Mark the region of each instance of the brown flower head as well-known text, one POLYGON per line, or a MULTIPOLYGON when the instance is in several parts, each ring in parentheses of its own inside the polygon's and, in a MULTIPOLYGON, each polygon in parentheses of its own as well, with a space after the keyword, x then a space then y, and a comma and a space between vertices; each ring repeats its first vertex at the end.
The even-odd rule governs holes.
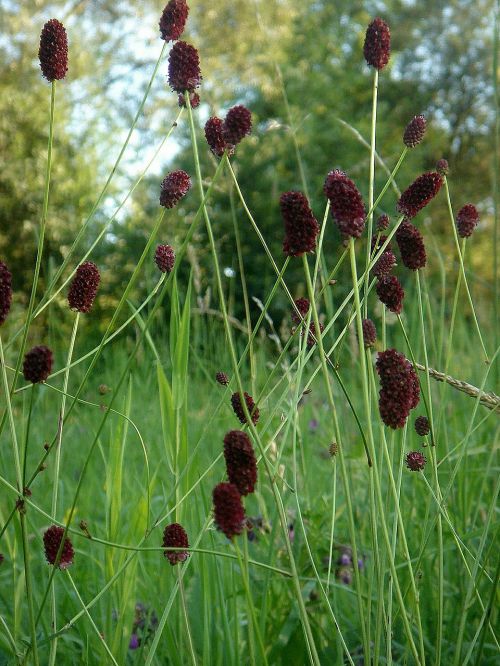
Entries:
POLYGON ((380 18, 375 18, 367 28, 364 45, 364 56, 367 64, 379 70, 383 69, 388 64, 390 53, 390 30, 386 22, 380 18))
POLYGON ((418 403, 420 394, 418 382, 413 367, 405 357, 394 349, 389 349, 378 354, 376 365, 377 371, 380 377, 381 388, 379 396, 379 407, 381 418, 386 425, 394 429, 403 427, 410 412, 418 403))
POLYGON ((300 324, 303 318, 304 320, 309 312, 310 306, 310 302, 307 298, 301 297, 294 301, 296 307, 300 314, 300 317, 294 308, 291 314, 292 322, 296 325, 300 324))
POLYGON ((242 533, 245 525, 245 514, 238 488, 233 483, 220 483, 213 489, 214 521, 217 529, 221 531, 230 539, 242 533))
POLYGON ((10 310, 12 299, 12 276, 5 263, 0 261, 0 326, 5 322, 10 310))
POLYGON ((189 8, 185 0, 170 0, 165 7, 162 13, 159 23, 161 38, 167 42, 177 40, 179 39, 184 30, 189 11, 189 8))
POLYGON ((229 379, 226 373, 222 372, 217 372, 215 377, 217 382, 221 385, 226 387, 229 383, 229 379))
MULTIPOLYGON (((242 424, 247 423, 247 420, 239 392, 234 392, 231 397, 231 403, 235 414, 242 424)), ((248 412, 254 425, 258 422, 260 414, 258 409, 254 402, 253 398, 246 392, 244 392, 244 397, 248 412)))
MULTIPOLYGON (((53 525, 44 532, 43 539, 46 559, 49 564, 55 565, 58 553, 64 533, 64 528, 56 525, 53 525)), ((70 540, 66 535, 59 558, 58 569, 67 569, 73 562, 74 554, 74 550, 70 540)))
POLYGON ((447 176, 449 172, 449 165, 447 160, 443 158, 439 160, 438 161, 436 165, 436 170, 439 174, 443 176, 447 176))
POLYGON ((396 314, 400 314, 402 310, 404 295, 404 291, 397 277, 393 275, 385 275, 379 279, 376 286, 376 292, 380 301, 391 311, 396 314))
POLYGON ((168 78, 169 84, 173 90, 179 93, 183 93, 186 91, 193 92, 200 84, 201 80, 201 76, 199 56, 197 49, 191 45, 183 41, 179 41, 175 43, 170 52, 168 70, 168 78))
POLYGON ((424 455, 417 451, 410 451, 406 456, 406 464, 408 468, 412 471, 419 471, 423 470, 425 466, 427 461, 424 455))
POLYGON ((187 193, 191 187, 191 180, 189 175, 183 170, 177 170, 168 174, 161 183, 160 201, 160 205, 169 209, 175 206, 187 193))
POLYGON ((316 247, 316 239, 319 232, 319 225, 311 210, 307 199, 303 193, 298 191, 290 191, 282 194, 280 198, 280 208, 285 228, 285 239, 283 243, 283 251, 288 256, 300 256, 305 253, 314 251, 316 247))
POLYGON ((207 120, 204 130, 207 142, 211 150, 217 157, 222 157, 226 149, 230 155, 234 152, 234 146, 227 144, 224 137, 223 130, 223 121, 217 117, 212 117, 207 120))
POLYGON ((87 261, 78 266, 68 292, 68 303, 70 308, 81 313, 88 313, 92 308, 96 296, 100 281, 100 274, 98 268, 93 262, 87 261))
POLYGON ((413 148, 420 144, 424 136, 426 128, 426 118, 422 115, 415 115, 405 128, 403 139, 404 145, 409 148, 413 148))
POLYGON ((416 418, 414 425, 416 433, 422 437, 429 434, 430 430, 430 426, 428 418, 424 416, 420 416, 416 418))
POLYGON ((426 254, 424 242, 422 235, 418 229, 414 225, 407 221, 403 221, 397 230, 395 234, 401 257, 404 266, 412 270, 417 270, 426 266, 426 254))
POLYGON ((40 38, 39 57, 41 70, 44 77, 51 82, 64 79, 68 69, 68 43, 66 31, 62 23, 55 19, 50 19, 43 27, 40 38))
POLYGON ((247 495, 254 492, 255 485, 257 481, 257 464, 254 451, 249 437, 245 432, 237 430, 232 430, 227 433, 224 438, 224 455, 226 463, 226 468, 229 481, 235 485, 242 496, 247 495))
POLYGON ((251 132, 252 126, 252 120, 251 113, 244 105, 238 105, 231 108, 227 114, 223 126, 223 133, 226 143, 233 145, 237 145, 241 140, 251 132))
POLYGON ((458 213, 456 223, 458 233, 461 238, 465 238, 470 237, 479 221, 479 214, 476 207, 470 203, 463 206, 458 213))
POLYGON ((416 216, 438 193, 443 183, 443 178, 438 172, 426 172, 417 178, 402 194, 398 202, 397 207, 398 211, 410 219, 416 216))
POLYGON ((47 379, 51 371, 53 363, 53 355, 51 350, 47 347, 42 345, 43 346, 36 346, 26 353, 23 364, 23 374, 25 379, 33 384, 43 382, 47 379))
MULTIPOLYGON (((173 523, 165 527, 163 534, 163 540, 162 545, 167 548, 189 548, 188 536, 184 528, 178 523, 173 523)), ((164 555, 169 561, 172 566, 187 559, 188 555, 188 551, 173 551, 165 550, 164 555)))
POLYGON ((164 273, 170 273, 174 267, 175 259, 175 254, 173 248, 169 245, 162 245, 160 244, 156 247, 154 259, 157 266, 160 271, 164 273))
POLYGON ((366 348, 372 347, 375 343, 377 338, 376 328, 374 322, 370 319, 363 319, 362 322, 363 342, 365 347, 366 348))
POLYGON ((365 207, 361 196, 354 182, 341 170, 335 169, 328 173, 325 181, 323 190, 330 203, 333 218, 336 222, 339 229, 342 234, 356 238, 360 237, 364 227, 365 217, 365 207))

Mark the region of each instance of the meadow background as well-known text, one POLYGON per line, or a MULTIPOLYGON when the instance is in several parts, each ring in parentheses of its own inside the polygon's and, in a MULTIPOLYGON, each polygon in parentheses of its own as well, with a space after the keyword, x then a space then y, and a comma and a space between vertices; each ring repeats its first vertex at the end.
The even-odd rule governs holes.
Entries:
MULTIPOLYGON (((163 46, 157 27, 164 2, 143 1, 0 2, 0 258, 13 272, 14 306, 1 331, 10 383, 33 279, 46 170, 50 85, 41 78, 37 57, 40 29, 51 16, 63 21, 69 37, 69 73, 57 86, 50 198, 37 304, 69 255, 59 287, 99 236, 91 255, 103 278, 94 310, 80 320, 73 355, 67 390, 69 402, 85 377, 79 401, 64 426, 56 521, 67 521, 79 480, 84 473, 70 532, 76 553, 71 577, 56 571, 54 596, 44 603, 50 572, 43 555, 42 532, 48 527, 54 479, 50 457, 26 501, 34 608, 43 606, 36 629, 40 663, 77 664, 306 664, 381 663, 498 664, 498 527, 495 516, 498 493, 498 415, 475 398, 445 384, 430 381, 436 448, 424 473, 415 474, 404 468, 404 454, 423 443, 413 430, 413 414, 403 432, 379 428, 376 383, 370 391, 384 513, 373 497, 360 430, 367 431, 359 353, 350 307, 343 309, 325 338, 335 370, 330 380, 340 422, 345 470, 329 451, 335 435, 318 352, 306 362, 299 335, 291 340, 291 304, 251 224, 228 169, 219 177, 208 202, 227 313, 225 322, 209 239, 203 224, 198 225, 160 301, 155 300, 159 275, 150 253, 137 275, 133 274, 158 217, 160 181, 169 170, 185 169, 196 181, 190 127, 166 81, 166 48, 125 151, 115 164, 147 90, 163 46), (271 483, 260 460, 258 492, 246 501, 247 515, 255 519, 251 538, 238 537, 240 553, 211 523, 211 490, 224 476, 221 441, 228 430, 239 427, 228 400, 237 387, 227 335, 229 326, 245 389, 255 397, 262 414, 257 430, 273 475, 271 483), (161 529, 174 519, 185 526, 192 546, 210 552, 193 552, 186 563, 172 568, 161 552, 161 529), (302 610, 291 582, 289 558, 275 497, 282 499, 302 597, 302 610), (396 571, 419 658, 412 652, 394 589, 396 571), (130 322, 89 366, 119 305, 112 331, 130 322), (339 565, 341 553, 352 548, 354 524, 360 568, 339 565), (215 382, 215 372, 226 371, 233 381, 228 389, 215 382), (389 529, 392 549, 385 550, 381 513, 389 529), (135 280, 125 302, 120 302, 132 274, 135 280), (303 634, 305 609, 312 634, 303 634), (308 652, 312 635, 318 655, 308 652)), ((401 321, 384 315, 388 344, 430 366, 477 387, 498 392, 498 55, 498 3, 492 0, 362 2, 193 0, 184 39, 199 48, 202 72, 201 105, 194 113, 204 185, 209 186, 218 164, 206 145, 202 129, 207 118, 242 102, 253 112, 253 130, 230 160, 245 201, 280 269, 283 265, 280 193, 295 189, 306 190, 318 221, 324 216, 324 175, 334 167, 345 169, 367 200, 373 75, 361 52, 367 24, 379 15, 391 26, 391 60, 379 83, 375 196, 402 153, 402 130, 414 115, 422 112, 429 122, 424 142, 408 154, 395 179, 400 191, 443 156, 450 163, 449 188, 454 210, 471 201, 478 207, 482 221, 467 244, 466 275, 484 345, 493 363, 486 364, 464 286, 457 290, 460 269, 444 189, 418 217, 429 260, 422 277, 423 305, 419 300, 413 273, 397 270, 407 294, 401 321)), ((0 394, 2 464, 0 553, 0 664, 34 663, 19 520, 8 520, 17 499, 4 385, 0 394)), ((35 392, 21 380, 11 402, 19 442, 29 441, 28 469, 33 470, 56 433, 74 314, 67 308, 66 287, 33 319, 28 346, 43 343, 54 349, 56 376, 35 392)), ((329 216, 318 271, 318 308, 327 324, 353 286, 348 258, 340 264, 333 286, 325 283, 345 248, 329 216)), ((179 249, 201 206, 196 187, 164 218, 157 240, 179 249)), ((308 295, 301 260, 289 262, 284 279, 293 298, 308 295)), ((375 211, 394 217, 397 194, 390 186, 375 211)), ((383 308, 371 294, 368 309, 379 326, 383 308)))

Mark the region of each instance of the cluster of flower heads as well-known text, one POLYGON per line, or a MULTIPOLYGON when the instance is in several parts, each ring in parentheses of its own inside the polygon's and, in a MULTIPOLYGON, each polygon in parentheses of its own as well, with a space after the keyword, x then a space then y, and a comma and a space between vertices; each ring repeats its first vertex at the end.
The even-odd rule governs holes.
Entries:
POLYGON ((252 132, 252 119, 251 112, 243 105, 236 105, 229 110, 224 121, 216 116, 208 118, 204 128, 206 140, 213 154, 218 157, 222 157, 225 151, 229 156, 233 154, 236 146, 248 135, 252 132))
POLYGON ((389 349, 378 353, 376 367, 380 378, 381 388, 379 396, 379 408, 381 417, 385 425, 394 429, 403 427, 411 410, 418 405, 420 397, 420 390, 418 378, 413 367, 403 354, 394 349, 389 349))
POLYGON ((283 244, 284 255, 297 257, 315 250, 317 236, 319 232, 319 225, 309 205, 307 198, 302 192, 296 191, 290 191, 282 194, 280 198, 280 209, 285 228, 285 238, 283 244))
POLYGON ((329 201, 333 217, 340 231, 343 235, 355 238, 359 238, 363 232, 365 221, 365 207, 361 195, 353 181, 341 170, 336 169, 329 172, 325 180, 323 190, 325 195, 329 201))
POLYGON ((66 31, 62 23, 55 19, 51 19, 44 24, 40 38, 39 56, 40 66, 44 77, 51 82, 64 79, 68 69, 68 43, 66 31))

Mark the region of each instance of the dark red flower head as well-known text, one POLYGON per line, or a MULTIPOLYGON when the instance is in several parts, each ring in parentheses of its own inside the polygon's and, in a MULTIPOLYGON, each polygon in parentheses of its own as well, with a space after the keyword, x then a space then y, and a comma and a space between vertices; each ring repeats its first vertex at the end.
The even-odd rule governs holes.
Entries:
MULTIPOLYGON (((242 424, 247 423, 247 420, 239 392, 234 392, 231 397, 231 403, 235 414, 242 424)), ((260 414, 259 410, 256 406, 252 397, 246 392, 244 393, 245 402, 252 421, 254 425, 258 422, 260 414)))
POLYGON ((249 437, 245 432, 237 430, 232 430, 227 433, 224 438, 224 455, 226 463, 226 468, 229 481, 237 487, 239 492, 243 496, 254 492, 255 485, 257 481, 257 464, 255 454, 249 437))
POLYGON ((417 451, 410 451, 406 456, 406 464, 408 468, 412 471, 419 471, 423 470, 425 466, 427 461, 424 455, 417 451))
MULTIPOLYGON (((163 534, 163 540, 162 545, 167 548, 189 548, 188 536, 183 527, 178 523, 173 523, 165 527, 163 534)), ((188 555, 188 551, 169 551, 164 551, 164 555, 169 561, 172 566, 187 559, 188 555)))
POLYGON ((171 41, 178 40, 184 30, 189 11, 189 8, 185 0, 170 0, 165 7, 162 13, 159 23, 161 38, 167 42, 171 41))
POLYGON ((175 206, 187 193, 191 187, 191 180, 189 175, 183 170, 178 170, 170 173, 165 177, 161 184, 160 201, 160 205, 169 209, 175 206))
POLYGON ((376 290, 379 300, 391 311, 396 314, 401 314, 404 296, 404 291, 397 277, 393 275, 385 275, 379 279, 376 286, 376 290))
POLYGON ((361 196, 354 182, 341 170, 335 169, 328 173, 324 185, 324 192, 330 203, 333 218, 336 222, 341 233, 356 238, 360 237, 364 227, 365 215, 365 207, 361 196))
POLYGON ((50 19, 43 27, 40 38, 39 57, 41 70, 44 77, 50 82, 58 80, 64 79, 68 69, 68 44, 66 31, 62 23, 55 19, 50 19))
POLYGON ((157 266, 160 271, 164 273, 170 273, 174 267, 175 259, 175 254, 173 248, 169 245, 161 245, 161 244, 156 247, 154 259, 157 266))
MULTIPOLYGON (((306 343, 308 348, 312 348, 316 344, 318 336, 316 330, 315 323, 311 320, 309 327, 306 343)), ((320 331, 320 335, 324 332, 324 326, 320 321, 319 325, 320 331)))
POLYGON ((245 525, 245 514, 238 488, 233 483, 220 483, 213 489, 214 520, 216 527, 226 535, 230 539, 242 533, 245 525))
MULTIPOLYGON (((195 92, 189 92, 189 99, 192 110, 193 109, 197 108, 201 102, 199 94, 195 92)), ((187 108, 187 105, 185 97, 183 93, 179 93, 178 98, 178 103, 179 107, 187 108)))
POLYGON ((385 425, 394 429, 403 427, 410 412, 419 402, 420 394, 418 379, 412 366, 404 355, 393 349, 389 349, 383 352, 379 352, 376 364, 377 371, 380 377, 381 388, 379 396, 379 408, 381 417, 385 425))
POLYGON ((438 172, 426 172, 420 176, 404 191, 399 200, 397 206, 398 211, 403 214, 409 219, 415 217, 419 211, 423 209, 438 193, 443 183, 443 178, 438 172))
POLYGON ((403 137, 403 141, 406 147, 413 148, 419 144, 420 144, 424 136, 426 128, 426 118, 422 115, 416 115, 408 124, 405 129, 403 137))
POLYGON ((96 296, 100 281, 100 274, 96 265, 92 262, 87 261, 81 264, 77 269, 68 292, 68 304, 71 309, 82 313, 86 313, 90 312, 96 296))
POLYGON ((319 232, 319 226, 317 221, 312 212, 306 197, 302 192, 296 191, 290 191, 282 194, 280 198, 280 208, 285 228, 285 239, 283 243, 283 251, 288 256, 300 256, 305 253, 314 251, 316 247, 316 239, 319 232))
MULTIPOLYGON (((64 528, 56 525, 53 525, 44 532, 43 539, 46 559, 48 563, 54 565, 56 562, 57 556, 64 533, 64 528)), ((58 565, 59 569, 67 569, 73 562, 74 554, 74 550, 70 540, 66 535, 62 548, 58 565)))
POLYGON ((244 105, 238 105, 231 108, 227 114, 223 126, 223 134, 225 139, 228 144, 236 145, 246 136, 251 133, 252 125, 252 120, 251 113, 244 105))
POLYGON ((226 373, 222 372, 217 372, 215 377, 217 382, 221 385, 226 387, 229 383, 229 379, 226 373))
POLYGON ((169 84, 173 90, 179 93, 183 93, 186 91, 193 92, 200 84, 201 80, 201 76, 199 56, 197 49, 191 45, 181 41, 175 43, 170 52, 168 70, 168 78, 169 84))
POLYGON ((297 325, 301 323, 302 319, 305 319, 309 311, 310 305, 310 301, 306 298, 301 297, 295 300, 294 303, 300 314, 297 313, 295 309, 292 310, 291 317, 294 324, 297 325))
POLYGON ((380 232, 385 230, 389 227, 390 220, 387 214, 382 214, 378 219, 376 225, 376 230, 380 232))
POLYGON ((439 160, 438 161, 436 165, 436 170, 439 174, 443 176, 447 176, 449 171, 449 165, 447 160, 443 158, 439 160))
POLYGON ((23 374, 25 379, 33 384, 43 382, 47 379, 51 371, 53 363, 53 355, 51 350, 45 346, 36 346, 26 353, 23 364, 23 374))
POLYGON ((403 221, 395 233, 396 239, 404 266, 412 270, 418 270, 426 266, 426 254, 424 242, 422 235, 418 229, 414 225, 407 221, 403 221))
POLYGON ((476 207, 472 204, 465 204, 460 210, 457 215, 456 225, 459 236, 463 238, 470 237, 479 221, 479 214, 476 207))
POLYGON ((389 275, 396 264, 396 258, 393 252, 389 249, 384 251, 373 267, 373 274, 380 278, 384 276, 389 275))
POLYGON ((234 152, 234 146, 227 144, 224 137, 223 130, 223 121, 217 117, 212 117, 207 120, 204 130, 207 142, 211 150, 217 157, 222 157, 226 149, 230 155, 234 152))
POLYGON ((0 261, 0 326, 4 323, 10 310, 12 299, 12 276, 6 265, 0 261))
POLYGON ((390 30, 386 22, 380 18, 375 18, 367 28, 364 45, 364 56, 367 64, 379 70, 383 69, 388 64, 390 53, 390 30))
POLYGON ((420 416, 416 418, 414 425, 416 433, 422 437, 429 434, 430 430, 430 426, 428 418, 424 416, 420 416))
POLYGON ((365 347, 366 348, 372 347, 375 343, 377 338, 376 328, 374 322, 370 319, 363 319, 362 322, 363 342, 365 347))

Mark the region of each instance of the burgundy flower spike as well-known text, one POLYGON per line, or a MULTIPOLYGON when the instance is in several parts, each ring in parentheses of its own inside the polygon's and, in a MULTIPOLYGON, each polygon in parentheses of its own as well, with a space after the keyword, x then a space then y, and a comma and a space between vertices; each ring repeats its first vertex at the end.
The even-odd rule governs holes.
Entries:
POLYGON ((404 291, 397 277, 393 275, 385 275, 377 281, 376 292, 380 301, 391 311, 396 314, 400 314, 402 310, 404 295, 404 291))
POLYGON ((10 310, 12 299, 12 276, 6 265, 0 261, 0 326, 4 323, 10 310))
POLYGON ((361 196, 354 182, 341 170, 336 169, 328 173, 324 185, 324 192, 330 203, 333 218, 336 222, 341 233, 355 238, 359 238, 364 228, 365 218, 365 207, 361 196))
POLYGON ((465 204, 460 210, 457 215, 456 225, 458 233, 461 238, 466 238, 471 236, 479 221, 479 214, 476 208, 473 204, 465 204))
POLYGON ((380 377, 381 388, 379 396, 379 408, 381 417, 385 425, 394 429, 403 427, 410 412, 418 404, 420 397, 420 390, 417 376, 414 369, 405 356, 394 349, 389 349, 383 352, 379 352, 376 364, 377 371, 380 377))
POLYGON ((283 243, 283 251, 288 256, 301 256, 302 254, 314 251, 316 247, 316 239, 319 232, 319 226, 317 221, 312 212, 306 197, 302 192, 296 191, 290 191, 282 194, 280 198, 280 208, 285 228, 285 239, 283 243))
POLYGON ((161 16, 159 23, 161 38, 167 42, 177 40, 179 39, 184 30, 189 11, 189 8, 185 0, 170 0, 165 7, 161 16))
POLYGON ((297 325, 304 319, 305 319, 309 310, 310 306, 310 301, 306 298, 302 297, 295 300, 294 302, 301 316, 300 318, 296 310, 292 310, 291 317, 294 324, 297 325))
POLYGON ((189 175, 183 170, 178 170, 168 174, 162 182, 161 184, 160 201, 160 205, 166 208, 173 208, 187 193, 191 187, 191 180, 189 175))
POLYGON ((426 118, 422 115, 417 115, 407 124, 403 137, 404 145, 409 148, 413 148, 420 144, 424 136, 426 128, 426 118))
POLYGON ((66 31, 62 23, 55 19, 50 19, 43 27, 40 38, 39 57, 41 70, 44 77, 51 82, 64 79, 68 69, 68 43, 66 31))
MULTIPOLYGON (((234 392, 231 397, 231 403, 235 414, 242 424, 248 423, 239 393, 234 392)), ((254 425, 258 422, 260 414, 258 409, 255 404, 253 399, 246 391, 244 393, 245 402, 252 421, 254 425)))
POLYGON ((207 142, 212 152, 218 157, 222 157, 226 148, 230 154, 234 151, 234 146, 227 145, 223 132, 223 121, 217 117, 212 117, 207 120, 204 130, 207 142))
POLYGON ((200 84, 201 80, 201 76, 199 56, 197 49, 191 45, 183 41, 179 41, 175 43, 170 52, 168 70, 168 78, 169 84, 173 90, 179 93, 183 93, 186 91, 193 92, 200 84))
POLYGON ((223 124, 223 134, 226 142, 232 145, 236 145, 246 136, 251 133, 252 125, 252 120, 251 113, 244 105, 237 105, 229 110, 223 124))
POLYGON ((170 273, 174 267, 175 259, 175 254, 173 248, 169 245, 158 245, 156 249, 154 259, 157 266, 160 271, 164 273, 170 273))
POLYGON ((423 470, 425 466, 427 461, 424 455, 417 451, 411 451, 406 456, 406 464, 408 468, 412 471, 419 471, 423 470))
POLYGON ((415 217, 438 193, 443 183, 443 178, 438 172, 426 172, 420 176, 404 191, 399 200, 397 206, 398 211, 409 219, 415 217))
POLYGON ((92 262, 83 262, 77 269, 68 293, 68 303, 70 308, 81 313, 86 313, 90 312, 96 296, 100 281, 100 274, 96 265, 92 262))
POLYGON ((229 540, 233 537, 242 533, 245 525, 245 514, 238 488, 232 483, 220 483, 213 489, 214 521, 217 529, 223 532, 229 540))
POLYGON ((424 242, 422 235, 416 227, 408 221, 404 221, 397 230, 395 235, 396 239, 404 266, 412 270, 417 270, 426 266, 426 254, 424 242))
POLYGON ((53 363, 53 356, 52 351, 47 347, 42 345, 33 347, 30 351, 26 353, 23 364, 23 375, 25 379, 33 384, 44 382, 50 374, 53 363))
POLYGON ((374 322, 370 319, 363 319, 362 322, 363 342, 365 347, 366 348, 372 347, 375 343, 377 338, 376 328, 374 322))
POLYGON ((364 56, 367 64, 379 70, 383 69, 388 64, 390 53, 390 30, 386 22, 380 18, 375 18, 367 28, 364 45, 364 56))
MULTIPOLYGON (((45 531, 43 538, 45 554, 48 564, 55 565, 58 553, 64 533, 64 527, 53 525, 45 531)), ((61 552, 58 565, 58 569, 66 569, 73 563, 74 551, 72 544, 68 537, 66 536, 61 552)))
POLYGON ((229 481, 235 485, 242 496, 247 495, 254 492, 255 485, 257 481, 257 464, 254 451, 249 437, 245 432, 237 430, 232 430, 227 433, 224 438, 224 455, 226 463, 226 468, 229 481))
MULTIPOLYGON (((163 540, 162 545, 167 548, 189 548, 189 545, 187 533, 181 525, 176 522, 165 527, 163 534, 163 540)), ((172 566, 187 559, 188 555, 188 551, 169 551, 164 551, 164 555, 169 561, 172 566)))

